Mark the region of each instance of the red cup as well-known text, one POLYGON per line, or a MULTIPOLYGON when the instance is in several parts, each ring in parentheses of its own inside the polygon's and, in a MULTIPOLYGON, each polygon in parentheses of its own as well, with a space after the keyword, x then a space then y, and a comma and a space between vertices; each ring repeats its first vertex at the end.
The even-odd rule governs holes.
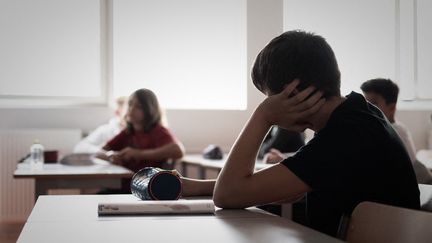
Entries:
POLYGON ((58 151, 56 150, 47 150, 49 151, 44 151, 44 162, 47 163, 57 163, 58 159, 58 151))

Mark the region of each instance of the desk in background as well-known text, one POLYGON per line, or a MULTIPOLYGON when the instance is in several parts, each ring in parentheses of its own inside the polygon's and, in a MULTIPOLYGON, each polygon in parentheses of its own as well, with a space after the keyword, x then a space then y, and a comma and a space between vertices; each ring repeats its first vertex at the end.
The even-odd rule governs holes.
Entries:
POLYGON ((419 150, 416 154, 416 159, 423 164, 430 170, 432 170, 432 150, 419 150))
MULTIPOLYGON (((225 164, 227 155, 224 155, 224 158, 220 160, 215 160, 205 159, 202 154, 187 154, 180 160, 181 166, 181 172, 183 176, 188 177, 188 167, 198 167, 198 179, 208 179, 207 175, 207 171, 213 171, 219 173, 225 164)), ((265 164, 258 160, 255 165, 255 169, 258 170, 262 169, 271 165, 272 164, 265 164)))
POLYGON ((255 208, 250 208, 246 210, 224 210, 218 209, 214 215, 181 215, 163 216, 159 215, 145 216, 109 216, 97 217, 97 203, 102 202, 127 202, 134 201, 138 199, 130 195, 78 195, 76 196, 40 196, 19 237, 18 242, 142 242, 227 242, 318 242, 342 242, 336 239, 283 218, 277 217, 255 208))
POLYGON ((432 185, 424 184, 418 184, 420 192, 420 202, 422 210, 432 212, 432 185))
POLYGON ((13 176, 18 179, 25 178, 31 178, 35 179, 35 202, 40 195, 47 194, 49 189, 71 189, 106 188, 121 188, 121 179, 132 177, 133 172, 123 167, 106 163, 101 163, 89 165, 65 165, 57 163, 53 164, 44 164, 42 170, 32 170, 29 164, 18 164, 13 176))

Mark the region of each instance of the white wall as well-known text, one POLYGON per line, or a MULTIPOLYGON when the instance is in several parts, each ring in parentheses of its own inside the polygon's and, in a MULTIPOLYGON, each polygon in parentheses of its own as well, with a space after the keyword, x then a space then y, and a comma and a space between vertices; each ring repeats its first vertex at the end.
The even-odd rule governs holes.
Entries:
POLYGON ((412 134, 416 148, 417 150, 422 149, 426 149, 427 147, 428 136, 428 132, 432 127, 429 122, 432 113, 432 109, 428 109, 430 110, 413 111, 401 110, 397 111, 396 119, 405 124, 412 134))
MULTIPOLYGON (((264 97, 254 88, 250 78, 250 69, 257 54, 269 40, 282 32, 283 26, 283 11, 282 0, 248 0, 247 58, 248 72, 248 107, 246 111, 208 111, 168 110, 167 114, 171 129, 184 144, 188 152, 199 152, 206 146, 211 143, 220 145, 226 151, 230 148, 237 135, 253 110, 264 97)), ((89 107, 85 108, 69 108, 19 109, 0 109, 0 129, 25 128, 78 128, 88 131, 107 121, 110 116, 110 110, 106 107, 89 107)), ((432 108, 425 111, 398 111, 398 119, 406 124, 413 134, 417 149, 426 148, 426 136, 429 116, 432 112, 432 108)))
MULTIPOLYGON (((228 151, 242 127, 255 107, 261 101, 263 97, 254 87, 250 79, 250 69, 256 56, 266 43, 274 37, 282 32, 282 0, 273 0, 267 1, 253 0, 249 0, 247 12, 248 18, 247 40, 248 90, 248 106, 246 111, 236 111, 168 110, 167 113, 170 127, 177 136, 184 144, 188 152, 199 152, 211 143, 220 145, 224 150, 228 151)), ((110 110, 105 107, 89 107, 91 108, 23 109, 0 109, 0 129, 21 128, 80 128, 86 131, 93 129, 98 125, 107 121, 110 115, 110 110)))

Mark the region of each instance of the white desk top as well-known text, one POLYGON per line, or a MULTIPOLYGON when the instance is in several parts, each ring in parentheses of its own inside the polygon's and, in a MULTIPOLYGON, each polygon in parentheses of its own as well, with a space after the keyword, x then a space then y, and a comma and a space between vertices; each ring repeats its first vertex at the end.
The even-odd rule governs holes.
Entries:
POLYGON ((418 184, 420 192, 420 199, 421 207, 426 210, 431 211, 432 211, 432 185, 424 184, 418 184))
MULTIPOLYGON (((218 210, 215 215, 190 215, 186 216, 182 215, 157 216, 153 215, 121 216, 98 216, 97 211, 97 207, 100 202, 108 203, 135 202, 141 200, 130 194, 121 194, 119 195, 80 195, 78 198, 76 195, 40 196, 37 201, 27 221, 28 222, 70 221, 90 221, 95 220, 99 221, 126 220, 124 219, 133 220, 157 219, 162 217, 166 219, 191 218, 211 218, 215 217, 219 218, 234 217, 256 217, 257 214, 260 217, 273 217, 273 215, 266 213, 260 209, 252 208, 248 211, 244 210, 218 210)), ((191 199, 179 199, 182 200, 193 200, 191 199)))
POLYGON ((428 169, 432 169, 432 150, 419 150, 416 154, 416 159, 420 162, 424 164, 428 169))
MULTIPOLYGON (((181 160, 186 163, 198 165, 208 168, 222 169, 226 161, 226 159, 227 155, 225 154, 222 160, 214 160, 206 159, 201 155, 203 154, 186 154, 181 160)), ((255 169, 258 170, 271 166, 271 164, 267 164, 263 163, 262 162, 261 160, 257 160, 255 164, 255 169)))
POLYGON ((105 178, 110 177, 127 178, 134 174, 133 172, 123 167, 111 164, 76 165, 67 165, 57 163, 53 164, 44 164, 42 170, 32 170, 29 164, 18 164, 17 168, 14 173, 15 178, 45 178, 62 177, 60 178, 69 177, 93 177, 102 176, 105 178))
POLYGON ((287 219, 274 216, 257 209, 239 210, 217 210, 216 215, 174 216, 125 216, 97 217, 97 202, 135 200, 132 195, 86 195, 84 196, 40 196, 32 212, 19 237, 18 242, 201 242, 341 242, 336 239, 295 223, 287 219))

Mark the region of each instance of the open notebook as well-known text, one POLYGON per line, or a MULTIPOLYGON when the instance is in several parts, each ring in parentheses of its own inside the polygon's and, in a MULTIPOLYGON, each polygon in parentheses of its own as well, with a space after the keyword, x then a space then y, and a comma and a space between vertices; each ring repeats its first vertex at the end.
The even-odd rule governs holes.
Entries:
POLYGON ((119 203, 98 203, 98 213, 100 216, 105 215, 119 215, 148 214, 211 214, 215 212, 215 208, 214 204, 212 200, 175 200, 171 201, 142 201, 119 203))

